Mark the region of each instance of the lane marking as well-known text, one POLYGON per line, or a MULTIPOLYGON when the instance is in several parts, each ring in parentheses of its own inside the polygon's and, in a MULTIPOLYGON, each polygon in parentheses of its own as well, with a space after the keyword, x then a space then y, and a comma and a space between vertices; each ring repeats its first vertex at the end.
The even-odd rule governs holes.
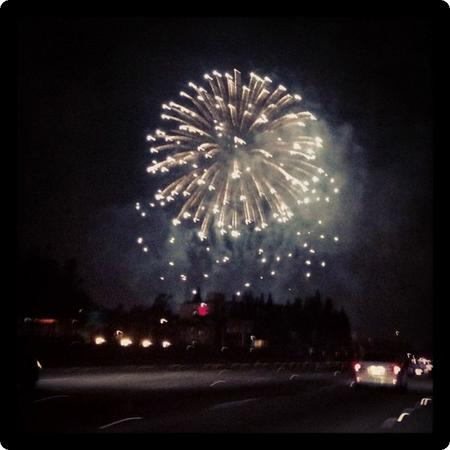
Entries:
POLYGON ((209 410, 216 410, 225 409, 227 408, 239 406, 247 403, 252 402, 259 400, 259 398, 249 398, 251 399, 247 399, 235 401, 220 403, 209 408, 209 410))
POLYGON ((104 429, 115 425, 121 423, 134 420, 141 420, 144 418, 140 417, 130 417, 122 419, 121 419, 105 425, 99 427, 98 429, 104 429))
POLYGON ((420 402, 416 402, 416 406, 413 408, 407 408, 402 411, 398 418, 392 417, 385 420, 381 426, 381 428, 389 428, 393 427, 396 423, 401 423, 404 419, 405 417, 409 416, 415 411, 421 407, 419 406, 426 406, 428 402, 433 400, 430 398, 422 398, 420 402))
POLYGON ((292 374, 289 379, 290 380, 294 379, 295 377, 299 377, 299 375, 297 374, 292 374))
POLYGON ((56 396, 51 396, 35 400, 34 399, 34 403, 36 403, 53 399, 60 398, 64 398, 71 397, 68 395, 54 395, 56 396))
POLYGON ((212 387, 217 384, 220 383, 225 383, 225 381, 223 380, 217 380, 210 384, 210 387, 212 387))
POLYGON ((410 415, 411 414, 407 412, 403 412, 398 418, 397 421, 398 423, 402 422, 405 417, 410 415))

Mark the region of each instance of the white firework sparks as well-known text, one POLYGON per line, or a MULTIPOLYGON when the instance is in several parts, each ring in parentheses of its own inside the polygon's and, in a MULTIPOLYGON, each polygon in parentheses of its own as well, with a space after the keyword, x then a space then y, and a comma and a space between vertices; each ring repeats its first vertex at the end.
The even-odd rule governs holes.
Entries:
MULTIPOLYGON (((232 273, 233 268, 240 267, 241 288, 258 288, 267 283, 282 282, 281 278, 297 271, 303 274, 302 279, 309 280, 316 267, 326 268, 321 251, 330 241, 339 242, 339 237, 325 232, 323 212, 330 210, 330 199, 339 193, 336 180, 319 165, 318 161, 322 160, 323 141, 315 132, 315 115, 300 108, 301 96, 292 94, 282 85, 274 86, 271 79, 251 73, 245 83, 241 78, 241 72, 234 69, 232 75, 215 71, 204 75, 203 86, 190 82, 187 91, 180 92, 180 100, 163 103, 161 117, 169 126, 147 136, 152 160, 146 171, 164 182, 150 201, 136 203, 135 208, 146 221, 153 211, 145 206, 169 208, 174 228, 184 222, 189 225, 178 231, 194 229, 200 240, 213 239, 203 244, 194 243, 199 255, 192 267, 188 261, 186 248, 179 249, 191 241, 174 229, 170 231, 167 241, 171 248, 161 252, 153 244, 151 253, 146 245, 142 250, 166 267, 159 275, 160 281, 177 280, 185 284, 188 291, 194 293, 192 283, 211 283, 211 287, 223 280, 225 267, 232 273), (275 241, 282 224, 294 222, 281 241, 275 241), (250 235, 255 247, 242 253, 239 249, 248 241, 250 235), (231 247, 221 244, 232 242, 228 238, 242 238, 231 247), (270 227, 272 232, 255 233, 270 227), (315 213, 316 204, 320 212, 320 220, 315 213), (196 265, 204 268, 196 275, 196 265), (284 264, 290 264, 291 270, 284 270, 284 264), (267 240, 274 242, 266 247, 267 240)), ((144 238, 139 236, 136 243, 144 246, 144 238)))
POLYGON ((202 241, 207 238, 212 226, 216 226, 220 234, 236 238, 241 235, 242 227, 249 227, 257 231, 265 229, 273 219, 283 224, 302 212, 301 208, 315 200, 320 202, 319 189, 328 175, 323 169, 314 164, 318 150, 322 148, 322 139, 307 132, 310 122, 316 120, 312 113, 299 110, 298 103, 302 98, 297 94, 290 94, 284 86, 272 87, 272 79, 251 73, 248 82, 243 84, 240 72, 234 68, 233 75, 216 72, 203 75, 208 88, 189 82, 190 93, 180 92, 181 102, 171 101, 163 105, 162 119, 171 124, 170 131, 157 130, 146 138, 151 144, 150 152, 156 156, 146 170, 153 175, 159 173, 174 178, 156 192, 155 198, 162 207, 174 201, 180 205, 172 222, 176 226, 183 220, 191 220, 198 225, 198 235, 202 241))

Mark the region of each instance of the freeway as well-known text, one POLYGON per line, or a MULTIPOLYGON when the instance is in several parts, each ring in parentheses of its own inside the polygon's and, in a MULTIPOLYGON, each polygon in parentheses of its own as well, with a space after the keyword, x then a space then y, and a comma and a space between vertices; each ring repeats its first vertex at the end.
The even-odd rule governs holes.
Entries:
POLYGON ((432 380, 424 377, 411 378, 407 392, 398 392, 391 389, 355 388, 349 373, 337 370, 321 371, 307 371, 286 365, 265 367, 241 364, 233 368, 180 366, 164 368, 153 366, 93 367, 45 369, 31 398, 21 399, 18 423, 20 432, 76 432, 117 433, 168 432, 280 432, 373 433, 432 432, 432 380))

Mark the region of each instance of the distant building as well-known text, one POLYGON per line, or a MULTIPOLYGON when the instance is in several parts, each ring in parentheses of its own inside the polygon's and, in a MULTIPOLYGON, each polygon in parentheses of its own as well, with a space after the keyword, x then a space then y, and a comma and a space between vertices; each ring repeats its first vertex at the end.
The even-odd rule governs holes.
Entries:
MULTIPOLYGON (((232 302, 226 302, 224 294, 218 293, 210 293, 204 302, 197 295, 191 300, 187 301, 180 305, 179 314, 180 321, 179 326, 179 333, 180 339, 186 346, 194 343, 206 347, 213 347, 220 348, 224 346, 228 347, 243 348, 250 348, 252 345, 250 338, 252 334, 254 326, 254 321, 249 319, 243 319, 236 317, 231 317, 232 302)), ((258 342, 255 348, 259 348, 265 346, 267 342, 258 342)))

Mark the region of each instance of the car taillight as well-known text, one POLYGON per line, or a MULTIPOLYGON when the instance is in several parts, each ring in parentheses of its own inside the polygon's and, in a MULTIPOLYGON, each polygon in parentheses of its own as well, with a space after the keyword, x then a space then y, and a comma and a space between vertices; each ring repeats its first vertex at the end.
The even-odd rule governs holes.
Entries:
POLYGON ((393 367, 393 371, 395 375, 399 375, 397 374, 401 371, 401 367, 397 365, 394 365, 393 367))
POLYGON ((361 368, 361 364, 359 363, 355 363, 353 367, 354 367, 355 372, 358 372, 361 368))

